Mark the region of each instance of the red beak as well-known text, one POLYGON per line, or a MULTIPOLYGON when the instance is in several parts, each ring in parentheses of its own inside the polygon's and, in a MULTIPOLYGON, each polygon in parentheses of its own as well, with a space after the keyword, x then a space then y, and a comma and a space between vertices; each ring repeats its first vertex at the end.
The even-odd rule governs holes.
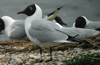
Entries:
POLYGON ((24 14, 24 11, 21 11, 16 14, 24 14))

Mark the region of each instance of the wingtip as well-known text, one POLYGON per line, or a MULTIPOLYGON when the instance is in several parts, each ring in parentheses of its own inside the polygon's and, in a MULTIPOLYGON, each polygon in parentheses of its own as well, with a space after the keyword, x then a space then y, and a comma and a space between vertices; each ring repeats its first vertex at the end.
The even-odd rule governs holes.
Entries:
POLYGON ((65 6, 60 6, 62 7, 56 8, 59 10, 65 6))
POLYGON ((98 28, 94 30, 100 31, 100 28, 98 28))

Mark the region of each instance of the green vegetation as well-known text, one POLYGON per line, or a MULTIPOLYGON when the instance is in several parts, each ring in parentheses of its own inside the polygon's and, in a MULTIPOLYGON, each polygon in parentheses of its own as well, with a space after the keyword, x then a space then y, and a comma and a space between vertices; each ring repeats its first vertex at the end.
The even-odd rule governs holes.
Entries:
POLYGON ((73 58, 74 59, 67 60, 62 61, 64 62, 64 65, 100 65, 100 54, 99 53, 96 53, 92 54, 82 55, 82 54, 78 56, 73 58))

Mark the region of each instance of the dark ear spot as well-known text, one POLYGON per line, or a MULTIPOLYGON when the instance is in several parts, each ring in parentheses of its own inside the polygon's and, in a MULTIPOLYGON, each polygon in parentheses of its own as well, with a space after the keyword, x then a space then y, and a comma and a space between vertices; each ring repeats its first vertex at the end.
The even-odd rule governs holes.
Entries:
POLYGON ((82 17, 81 16, 77 18, 75 22, 75 27, 80 28, 84 28, 86 25, 86 20, 82 17))
POLYGON ((30 16, 34 14, 36 10, 36 8, 35 4, 31 4, 33 5, 30 5, 27 7, 26 8, 24 11, 24 15, 25 14, 28 16, 30 16))
POLYGON ((1 32, 1 31, 5 29, 4 21, 0 18, 0 34, 1 32))

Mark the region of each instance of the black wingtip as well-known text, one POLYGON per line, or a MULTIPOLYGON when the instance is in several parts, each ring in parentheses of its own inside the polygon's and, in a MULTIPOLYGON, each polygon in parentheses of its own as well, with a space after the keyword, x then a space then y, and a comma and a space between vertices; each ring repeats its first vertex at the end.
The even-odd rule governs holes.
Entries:
POLYGON ((58 8, 52 12, 48 14, 48 16, 52 15, 52 13, 53 15, 56 10, 59 10, 65 6, 62 6, 58 8))
POLYGON ((65 6, 60 6, 62 7, 56 8, 59 10, 65 6))
POLYGON ((100 28, 98 28, 94 30, 100 31, 100 28))
POLYGON ((78 34, 74 36, 71 36, 68 34, 60 30, 56 29, 55 30, 60 32, 68 36, 68 39, 65 40, 67 40, 75 42, 79 42, 81 40, 75 37, 79 36, 79 34, 78 34))

